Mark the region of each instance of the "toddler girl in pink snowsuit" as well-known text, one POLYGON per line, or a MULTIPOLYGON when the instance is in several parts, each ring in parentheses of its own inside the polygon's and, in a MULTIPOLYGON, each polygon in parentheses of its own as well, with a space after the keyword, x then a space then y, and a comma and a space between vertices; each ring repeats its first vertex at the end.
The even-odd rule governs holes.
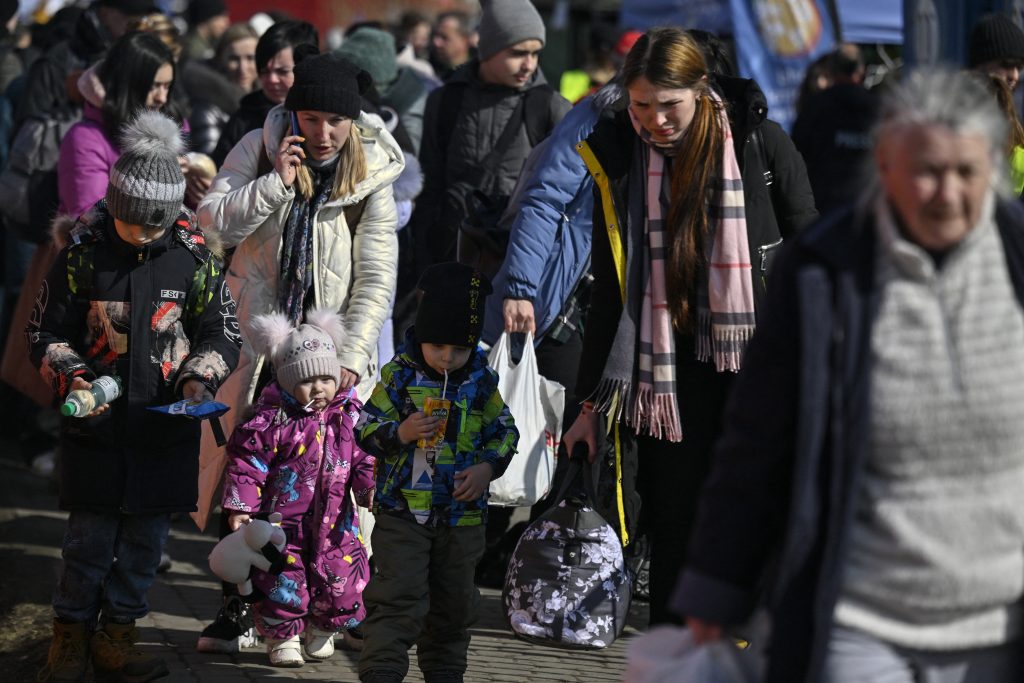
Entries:
POLYGON ((366 615, 361 593, 369 578, 368 559, 359 531, 351 492, 359 506, 370 506, 374 489, 374 458, 356 447, 352 431, 362 405, 349 394, 337 393, 341 369, 337 356, 343 333, 340 317, 331 311, 310 311, 306 323, 294 328, 281 313, 255 317, 253 326, 255 344, 272 362, 277 378, 265 387, 254 407, 255 415, 235 429, 227 447, 228 460, 222 505, 229 514, 230 527, 235 530, 257 513, 281 512, 287 539, 288 567, 278 576, 255 570, 251 579, 259 599, 254 608, 255 626, 266 639, 271 665, 294 667, 303 666, 299 634, 305 630, 304 654, 313 659, 326 659, 334 653, 334 634, 358 625, 366 615))

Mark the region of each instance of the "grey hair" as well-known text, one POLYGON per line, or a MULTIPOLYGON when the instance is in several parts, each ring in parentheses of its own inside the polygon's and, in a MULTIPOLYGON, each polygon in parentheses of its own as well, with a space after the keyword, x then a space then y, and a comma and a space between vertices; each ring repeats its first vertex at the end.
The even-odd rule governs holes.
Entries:
POLYGON ((983 135, 987 140, 993 163, 992 185, 1000 193, 1007 192, 1005 147, 1009 131, 1009 125, 991 93, 972 74, 943 67, 920 68, 885 92, 881 100, 878 121, 873 132, 873 147, 877 147, 884 135, 892 130, 910 126, 942 125, 957 133, 974 133, 983 135))

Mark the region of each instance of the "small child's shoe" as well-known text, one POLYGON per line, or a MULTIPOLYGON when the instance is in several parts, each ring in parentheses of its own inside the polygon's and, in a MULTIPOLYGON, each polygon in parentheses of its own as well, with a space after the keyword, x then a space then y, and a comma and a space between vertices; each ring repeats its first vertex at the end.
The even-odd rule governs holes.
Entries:
POLYGON ((306 631, 305 646, 305 654, 310 658, 318 660, 325 660, 331 657, 335 652, 334 640, 336 633, 333 631, 326 631, 311 627, 306 631))
POLYGON ((266 645, 271 665, 279 667, 292 668, 297 668, 302 666, 304 661, 301 652, 300 637, 297 635, 285 640, 267 639, 266 645))

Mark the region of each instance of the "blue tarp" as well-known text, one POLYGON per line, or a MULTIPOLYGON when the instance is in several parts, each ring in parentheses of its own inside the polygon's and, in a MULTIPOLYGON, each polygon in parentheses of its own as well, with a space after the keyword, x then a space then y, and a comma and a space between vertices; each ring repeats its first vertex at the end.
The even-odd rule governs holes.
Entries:
MULTIPOLYGON (((728 0, 623 0, 620 16, 620 23, 623 27, 641 30, 660 25, 673 25, 685 28, 697 28, 710 31, 723 35, 734 35, 733 22, 728 0)), ((844 39, 851 42, 899 44, 903 42, 903 17, 901 0, 836 0, 844 39)), ((781 4, 799 4, 801 0, 777 0, 781 4)))
POLYGON ((837 4, 843 41, 858 43, 903 44, 903 3, 899 0, 838 0, 837 4))

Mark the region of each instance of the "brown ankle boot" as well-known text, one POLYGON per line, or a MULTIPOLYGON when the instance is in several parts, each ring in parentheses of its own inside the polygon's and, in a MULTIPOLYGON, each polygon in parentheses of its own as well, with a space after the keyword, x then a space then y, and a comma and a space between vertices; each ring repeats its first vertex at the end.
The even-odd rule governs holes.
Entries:
POLYGON ((96 681, 124 683, 144 683, 169 675, 166 663, 163 659, 147 654, 136 647, 138 632, 134 621, 126 624, 108 622, 92 636, 91 642, 92 660, 96 681))
POLYGON ((53 638, 51 642, 46 663, 36 676, 39 683, 58 683, 83 681, 88 663, 88 631, 84 623, 63 623, 54 617, 53 624, 53 638))

